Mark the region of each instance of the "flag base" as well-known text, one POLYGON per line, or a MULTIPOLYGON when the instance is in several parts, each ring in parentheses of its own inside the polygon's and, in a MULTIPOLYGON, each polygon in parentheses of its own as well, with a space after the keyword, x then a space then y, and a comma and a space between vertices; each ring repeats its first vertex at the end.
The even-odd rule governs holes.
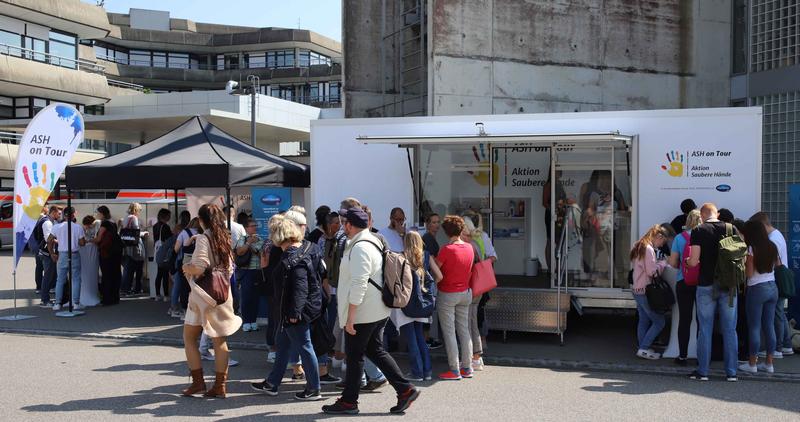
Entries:
POLYGON ((11 321, 16 321, 25 320, 29 319, 36 318, 36 316, 30 315, 22 315, 14 314, 16 315, 6 316, 0 317, 0 320, 11 321))
POLYGON ((75 310, 71 312, 69 311, 62 311, 54 314, 58 317, 64 317, 68 318, 78 316, 84 315, 86 313, 85 312, 77 310, 75 310))

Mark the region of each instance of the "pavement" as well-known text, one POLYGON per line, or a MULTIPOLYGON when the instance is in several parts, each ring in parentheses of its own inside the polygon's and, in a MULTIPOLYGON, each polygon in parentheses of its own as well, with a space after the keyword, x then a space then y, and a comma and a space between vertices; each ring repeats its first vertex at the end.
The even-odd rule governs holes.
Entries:
MULTIPOLYGON (((321 404, 332 403, 338 392, 330 387, 323 388, 324 402, 297 402, 290 397, 304 387, 302 383, 286 381, 277 397, 269 397, 251 390, 248 383, 262 379, 269 367, 260 351, 240 350, 234 352, 243 364, 230 370, 229 395, 225 400, 181 397, 178 392, 190 382, 182 349, 174 346, 134 343, 117 340, 28 336, 0 333, 0 363, 4 388, 0 398, 4 421, 93 421, 158 419, 168 421, 202 420, 229 421, 271 420, 288 421, 344 420, 350 417, 334 417, 320 413, 321 404)), ((741 420, 797 421, 800 410, 796 384, 778 382, 768 384, 745 380, 734 383, 717 380, 698 382, 674 376, 533 368, 491 365, 470 380, 425 382, 417 385, 423 392, 405 415, 388 415, 388 408, 396 403, 393 391, 387 387, 376 393, 361 395, 359 420, 447 421, 563 421, 567 420, 622 421, 672 421, 679 420, 728 421, 741 420)), ((206 375, 212 373, 213 363, 205 362, 206 375)), ((442 370, 442 363, 437 362, 435 370, 442 370)))
MULTIPOLYGON (((518 367, 522 366, 566 370, 589 370, 628 373, 679 375, 688 374, 692 368, 676 366, 671 359, 648 361, 635 358, 635 320, 629 313, 605 312, 569 319, 565 346, 560 346, 557 336, 550 334, 510 333, 504 343, 500 333, 491 333, 485 352, 485 361, 490 364, 518 367)), ((58 318, 52 311, 37 307, 39 301, 34 291, 33 275, 34 261, 31 256, 23 256, 18 267, 17 279, 18 285, 17 313, 36 316, 32 319, 17 321, 0 320, 0 332, 20 334, 117 340, 129 343, 157 344, 179 346, 183 345, 181 320, 166 316, 168 304, 143 297, 123 299, 119 306, 87 308, 85 315, 73 318, 58 318)), ((742 377, 765 381, 783 381, 800 383, 800 354, 775 361, 776 374, 739 375, 742 377)), ((10 269, 0 273, 0 316, 13 315, 12 282, 10 275, 12 257, 9 251, 1 251, 0 256, 0 269, 10 269)), ((238 332, 229 338, 229 343, 234 350, 266 351, 264 328, 256 332, 238 332)), ((445 362, 444 348, 431 352, 435 361, 445 362)), ((712 376, 722 376, 721 362, 712 362, 712 376)))

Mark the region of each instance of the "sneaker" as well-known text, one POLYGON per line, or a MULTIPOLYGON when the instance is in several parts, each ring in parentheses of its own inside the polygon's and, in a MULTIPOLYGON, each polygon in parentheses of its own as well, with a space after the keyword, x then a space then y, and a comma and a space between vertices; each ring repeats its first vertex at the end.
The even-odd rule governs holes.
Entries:
POLYGON ((764 363, 760 363, 757 365, 757 369, 766 372, 770 374, 774 373, 774 365, 764 363))
POLYGON ((61 305, 57 303, 56 303, 52 306, 52 310, 55 311, 60 311, 61 309, 61 305))
MULTIPOLYGON (((346 388, 346 384, 344 380, 338 382, 335 386, 336 389, 343 390, 346 388)), ((363 387, 364 385, 360 386, 363 387)))
POLYGON ((371 391, 375 391, 387 385, 388 383, 387 379, 385 377, 384 379, 375 381, 376 380, 371 380, 361 387, 361 390, 370 392, 371 391))
POLYGON ((397 414, 402 413, 409 408, 414 401, 418 398, 421 391, 411 386, 407 391, 401 394, 398 394, 398 402, 396 406, 390 408, 390 413, 397 414))
POLYGON ((170 302, 171 299, 169 298, 171 297, 165 296, 163 298, 163 302, 170 302))
POLYGON ((341 369, 342 373, 346 373, 347 367, 347 366, 346 362, 342 362, 341 367, 341 369))
POLYGON ((257 323, 251 323, 250 326, 250 331, 259 331, 259 327, 257 323))
POLYGON ((214 355, 207 351, 205 352, 200 352, 201 360, 211 361, 214 361, 215 359, 214 355))
POLYGON ((438 349, 442 347, 443 345, 443 343, 437 340, 430 340, 428 343, 429 349, 432 350, 438 349))
POLYGON ((332 405, 328 405, 322 406, 322 411, 327 414, 358 414, 359 412, 358 405, 346 402, 340 398, 332 405))
POLYGON ((432 373, 426 373, 424 377, 424 381, 431 381, 432 379, 432 373))
POLYGON ((484 369, 484 364, 483 362, 482 357, 476 360, 474 358, 472 361, 472 367, 474 371, 483 371, 484 369))
POLYGON ((292 380, 305 380, 305 373, 293 373, 292 376, 292 380))
POLYGON ((248 323, 244 323, 242 326, 242 330, 243 332, 247 332, 251 331, 250 328, 250 324, 248 323))
POLYGON ((313 401, 322 400, 323 398, 321 395, 319 390, 311 390, 305 389, 304 391, 296 393, 294 397, 296 400, 305 401, 313 401))
POLYGON ((766 358, 766 351, 759 351, 757 354, 758 357, 761 358, 766 358))
POLYGON ((461 374, 457 371, 452 370, 439 374, 439 379, 444 380, 461 380, 462 378, 461 374))
POLYGON ((424 381, 424 377, 420 377, 416 376, 411 373, 409 373, 404 376, 404 377, 407 381, 420 382, 424 381))
POLYGON ((651 360, 657 360, 660 358, 660 354, 650 351, 652 350, 639 349, 636 354, 636 356, 644 359, 651 360))
POLYGON ((757 373, 757 372, 759 368, 756 366, 751 366, 748 361, 748 363, 744 363, 738 366, 738 369, 741 371, 753 374, 757 373))
POLYGON ((775 350, 777 351, 773 352, 772 357, 775 359, 781 359, 784 357, 783 352, 775 350))
POLYGON ((329 373, 326 374, 319 377, 320 384, 324 385, 335 384, 336 384, 342 381, 342 379, 338 377, 334 376, 333 376, 329 373))
POLYGON ((692 380, 705 381, 709 381, 709 379, 707 375, 701 375, 698 371, 694 371, 687 377, 692 380))
POLYGON ((679 366, 687 366, 688 364, 688 359, 679 357, 677 357, 674 359, 674 363, 679 366))
POLYGON ((264 381, 257 383, 251 383, 251 389, 261 392, 270 396, 278 396, 278 388, 272 385, 265 379, 264 381))
POLYGON ((783 356, 790 356, 795 354, 794 350, 790 347, 786 348, 786 347, 782 348, 781 348, 780 352, 781 352, 783 356))
POLYGON ((239 362, 229 357, 228 366, 231 367, 235 367, 239 365, 239 362))
POLYGON ((729 382, 738 382, 738 379, 736 375, 729 375, 727 376, 726 377, 726 381, 729 382))
POLYGON ((270 363, 275 363, 276 357, 276 352, 269 351, 267 357, 267 362, 270 363))
POLYGON ((154 299, 152 300, 157 301, 161 301, 162 299, 162 297, 158 295, 152 298, 154 299))
POLYGON ((53 307, 53 303, 51 302, 40 302, 39 305, 39 307, 44 308, 51 308, 53 307))
POLYGON ((464 378, 473 378, 473 369, 469 368, 461 368, 460 373, 461 377, 464 378))
POLYGON ((342 359, 333 358, 332 361, 332 368, 342 368, 342 367, 344 360, 342 359))
POLYGON ((73 310, 82 310, 86 307, 80 304, 77 304, 73 306, 73 310))

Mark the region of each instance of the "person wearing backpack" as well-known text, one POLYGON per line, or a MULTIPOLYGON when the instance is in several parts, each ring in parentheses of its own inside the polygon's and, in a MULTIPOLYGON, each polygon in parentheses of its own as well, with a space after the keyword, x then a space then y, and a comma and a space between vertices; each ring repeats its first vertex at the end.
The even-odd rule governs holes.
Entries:
POLYGON ((415 381, 432 380, 431 360, 428 346, 423 333, 423 325, 430 322, 430 318, 434 312, 434 300, 432 290, 434 283, 441 280, 441 273, 438 267, 424 248, 423 238, 415 231, 409 231, 404 238, 404 255, 411 268, 413 280, 413 285, 411 297, 407 306, 401 309, 392 309, 391 318, 395 326, 399 327, 401 335, 406 340, 411 371, 406 377, 409 381, 415 381))
MULTIPOLYGON (((166 249, 173 246, 167 242, 173 236, 172 231, 169 225, 169 221, 171 217, 171 212, 168 208, 163 208, 158 211, 157 218, 157 223, 152 226, 154 245, 154 255, 158 256, 159 252, 162 248, 166 249)), ((160 294, 163 285, 163 301, 169 301, 169 269, 160 265, 157 268, 157 273, 155 277, 155 290, 154 295, 156 301, 162 300, 160 294)))
POLYGON ((39 250, 43 240, 41 225, 48 219, 48 207, 44 206, 41 211, 40 216, 36 223, 32 232, 27 241, 27 248, 35 258, 35 269, 34 276, 36 289, 34 293, 39 294, 41 289, 42 280, 44 272, 44 266, 43 261, 40 257, 39 250))
POLYGON ((337 293, 339 324, 345 331, 345 347, 347 366, 345 381, 346 385, 342 395, 334 404, 321 407, 324 412, 330 414, 357 414, 361 375, 364 370, 364 357, 371 359, 383 373, 397 393, 397 404, 390 409, 390 413, 403 413, 418 397, 421 392, 405 379, 396 362, 383 348, 383 331, 390 314, 390 308, 384 303, 381 290, 375 287, 373 283, 380 285, 390 281, 384 277, 384 256, 379 245, 379 240, 367 230, 369 225, 369 217, 363 209, 354 207, 340 212, 344 219, 344 230, 349 240, 343 255, 340 267, 338 289, 337 293))
POLYGON ((657 260, 655 250, 661 247, 666 242, 668 234, 666 229, 660 225, 654 225, 646 232, 644 236, 635 243, 630 253, 630 258, 633 269, 633 296, 637 305, 638 317, 637 337, 638 341, 638 349, 635 356, 645 359, 656 360, 662 356, 651 348, 653 342, 665 326, 665 317, 650 306, 646 293, 647 286, 653 282, 653 278, 663 271, 667 264, 665 260, 657 260))
POLYGON ((700 210, 704 223, 691 231, 689 267, 700 266, 699 279, 696 296, 696 303, 698 326, 697 351, 698 368, 688 376, 692 380, 707 381, 711 357, 711 342, 716 313, 719 315, 720 329, 723 338, 724 366, 727 381, 737 382, 737 368, 738 340, 735 328, 737 319, 737 286, 745 280, 744 264, 747 247, 739 236, 738 230, 732 225, 719 221, 717 206, 712 203, 705 203, 700 210))
POLYGON ((770 373, 774 372, 773 360, 776 347, 776 336, 774 323, 775 315, 775 308, 778 301, 778 291, 775 281, 774 268, 780 263, 777 247, 769 240, 765 226, 759 221, 751 220, 746 222, 743 231, 748 250, 746 265, 747 283, 745 304, 746 308, 747 326, 749 334, 748 355, 748 361, 739 366, 739 370, 751 373, 755 373, 760 370, 770 373), (761 337, 763 332, 766 345, 766 363, 757 364, 758 353, 760 349, 761 337))
POLYGON ((686 216, 683 231, 675 237, 672 243, 669 261, 670 266, 677 269, 676 296, 679 316, 678 329, 679 356, 675 358, 675 363, 681 366, 686 366, 691 332, 691 325, 694 318, 694 312, 696 290, 699 274, 699 267, 688 267, 686 260, 690 254, 690 247, 691 231, 702 223, 700 212, 692 209, 686 216))
POLYGON ((121 226, 123 229, 130 230, 132 234, 138 233, 138 239, 133 240, 134 244, 126 244, 123 262, 123 271, 122 290, 125 295, 136 295, 142 293, 142 280, 145 256, 143 238, 148 235, 148 231, 142 230, 139 218, 142 208, 141 204, 133 202, 128 206, 128 214, 122 221, 121 226))
POLYGON ((46 218, 37 222, 31 237, 37 237, 38 245, 37 260, 41 260, 43 269, 42 282, 40 289, 40 297, 41 301, 39 306, 45 308, 52 308, 53 305, 50 300, 50 289, 55 287, 57 279, 57 274, 56 265, 51 258, 48 248, 47 241, 52 231, 53 225, 61 219, 61 208, 55 205, 51 205, 48 210, 48 214, 46 218))
MULTIPOLYGON (((776 306, 774 323, 777 342, 777 346, 773 357, 780 358, 794 354, 791 338, 791 331, 788 318, 786 314, 786 303, 789 297, 785 292, 781 291, 780 285, 778 285, 779 298, 776 306)), ((769 217, 767 213, 760 211, 753 215, 750 219, 761 223, 765 226, 769 239, 777 248, 780 260, 779 266, 787 266, 789 262, 788 257, 786 241, 781 232, 771 225, 769 217)), ((763 357, 763 351, 758 354, 763 357)))

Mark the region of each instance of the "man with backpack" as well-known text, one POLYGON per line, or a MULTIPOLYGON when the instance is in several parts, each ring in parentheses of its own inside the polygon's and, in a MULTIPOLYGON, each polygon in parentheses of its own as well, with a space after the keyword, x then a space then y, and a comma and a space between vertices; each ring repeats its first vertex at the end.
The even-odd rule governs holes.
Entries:
POLYGON ((344 230, 349 240, 341 262, 337 295, 339 323, 345 329, 345 350, 347 357, 346 385, 342 396, 332 405, 323 406, 323 412, 331 414, 357 414, 361 374, 364 366, 364 355, 372 360, 384 374, 397 393, 398 404, 390 409, 390 413, 403 413, 419 395, 420 391, 406 380, 394 359, 383 349, 383 330, 391 312, 382 299, 385 291, 374 287, 373 283, 380 285, 387 282, 384 278, 384 259, 379 240, 367 230, 369 223, 369 216, 361 208, 355 207, 339 212, 344 219, 344 230))
POLYGON ((33 231, 32 236, 36 239, 38 246, 37 261, 41 261, 43 268, 42 280, 40 290, 40 295, 41 301, 39 306, 45 308, 52 308, 53 305, 50 300, 50 290, 55 287, 57 275, 56 268, 56 264, 51 258, 47 245, 47 241, 51 234, 54 224, 61 219, 61 208, 55 205, 50 205, 46 218, 39 220, 33 231))
POLYGON ((714 326, 715 314, 719 313, 720 329, 723 338, 724 364, 727 381, 733 382, 737 381, 737 366, 738 342, 736 330, 737 314, 737 293, 745 281, 744 265, 747 249, 734 225, 719 221, 717 207, 712 203, 705 203, 700 210, 703 223, 691 232, 691 247, 688 262, 689 267, 700 266, 699 281, 696 294, 696 304, 698 324, 697 353, 698 367, 688 378, 707 382, 711 356, 712 334, 714 326))

